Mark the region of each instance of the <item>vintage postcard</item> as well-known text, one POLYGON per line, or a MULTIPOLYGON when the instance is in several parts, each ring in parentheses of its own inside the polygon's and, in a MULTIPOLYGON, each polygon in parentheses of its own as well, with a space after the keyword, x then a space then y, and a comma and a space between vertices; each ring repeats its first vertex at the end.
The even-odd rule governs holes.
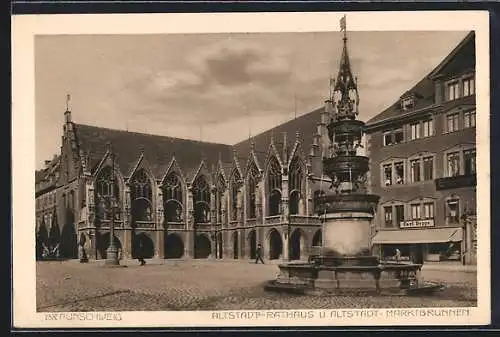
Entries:
POLYGON ((13 323, 16 328, 139 327, 337 326, 362 325, 469 325, 490 323, 489 72, 489 22, 487 11, 424 12, 88 15, 21 15, 13 17, 13 71, 13 323))

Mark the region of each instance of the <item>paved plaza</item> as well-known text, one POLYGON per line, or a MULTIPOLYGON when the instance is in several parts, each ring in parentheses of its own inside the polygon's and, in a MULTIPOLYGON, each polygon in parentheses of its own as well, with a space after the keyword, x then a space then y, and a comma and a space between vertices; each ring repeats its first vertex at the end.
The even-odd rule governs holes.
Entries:
POLYGON ((149 260, 146 266, 141 267, 136 260, 122 262, 128 268, 102 268, 103 261, 93 261, 87 264, 80 264, 76 260, 60 262, 37 262, 37 311, 51 312, 56 311, 99 311, 204 310, 282 309, 359 308, 477 306, 476 289, 477 283, 476 272, 464 269, 424 267, 422 273, 423 279, 447 282, 447 287, 443 292, 431 297, 373 296, 311 296, 270 293, 263 290, 264 283, 275 278, 278 272, 277 264, 255 264, 249 261, 197 260, 149 260))

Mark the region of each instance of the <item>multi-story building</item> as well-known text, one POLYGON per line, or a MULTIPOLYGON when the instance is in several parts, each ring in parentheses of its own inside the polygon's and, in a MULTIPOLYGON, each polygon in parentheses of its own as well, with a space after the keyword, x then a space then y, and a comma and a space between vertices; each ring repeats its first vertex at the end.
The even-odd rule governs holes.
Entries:
POLYGON ((327 137, 325 109, 318 109, 233 146, 109 129, 74 123, 71 111, 66 111, 60 155, 43 170, 36 173, 37 224, 37 245, 52 250, 57 246, 61 257, 74 258, 77 254, 77 243, 83 243, 90 258, 103 259, 109 244, 110 216, 114 213, 115 242, 125 258, 134 257, 137 244, 142 242, 147 257, 168 258, 254 258, 257 243, 262 243, 266 259, 305 259, 322 242, 319 222, 313 211, 313 193, 329 183, 327 178, 321 179, 321 145, 327 137), (115 212, 111 212, 112 196, 116 204, 115 212))
POLYGON ((381 196, 377 214, 377 234, 373 237, 374 251, 385 257, 391 256, 397 248, 409 259, 419 262, 454 260, 461 263, 474 264, 476 256, 476 143, 475 76, 475 39, 472 31, 431 73, 406 92, 391 106, 367 122, 367 149, 370 160, 370 185, 373 193, 381 196))

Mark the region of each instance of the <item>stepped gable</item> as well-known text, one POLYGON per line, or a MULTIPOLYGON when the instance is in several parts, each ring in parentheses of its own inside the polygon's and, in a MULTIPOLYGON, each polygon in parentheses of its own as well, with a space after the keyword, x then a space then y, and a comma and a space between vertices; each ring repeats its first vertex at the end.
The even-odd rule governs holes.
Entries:
POLYGON ((299 131, 303 149, 305 154, 307 154, 313 142, 314 135, 317 133, 317 125, 321 119, 321 114, 325 108, 319 108, 275 127, 234 145, 234 149, 241 155, 246 155, 250 153, 252 141, 254 144, 254 151, 259 162, 260 167, 265 170, 264 166, 272 135, 274 136, 274 142, 280 155, 280 159, 282 159, 283 141, 283 133, 287 132, 287 141, 290 152, 295 140, 295 135, 297 131, 299 131))
POLYGON ((195 171, 199 166, 203 157, 209 169, 212 163, 215 165, 220 153, 223 161, 230 161, 231 155, 230 145, 184 139, 104 128, 81 124, 74 124, 79 147, 89 155, 89 166, 93 172, 102 159, 107 150, 107 141, 111 143, 118 164, 123 175, 127 176, 135 165, 142 151, 155 177, 159 180, 163 176, 174 155, 182 170, 186 173, 195 171))
POLYGON ((368 127, 383 121, 398 117, 401 117, 416 111, 435 105, 435 98, 434 96, 435 88, 433 80, 441 77, 445 77, 451 74, 455 74, 464 69, 474 69, 475 65, 475 36, 474 32, 470 32, 443 60, 443 61, 413 87, 405 93, 414 93, 417 97, 414 108, 407 112, 402 111, 400 107, 400 98, 389 107, 369 120, 366 124, 368 127))

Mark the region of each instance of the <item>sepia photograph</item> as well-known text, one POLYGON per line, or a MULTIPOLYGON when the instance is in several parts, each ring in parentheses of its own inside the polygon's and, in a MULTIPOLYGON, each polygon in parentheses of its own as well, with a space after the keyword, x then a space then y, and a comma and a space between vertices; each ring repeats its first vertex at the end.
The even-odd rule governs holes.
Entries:
POLYGON ((169 16, 139 15, 154 28, 137 28, 138 17, 99 15, 97 19, 75 18, 73 29, 65 27, 71 16, 13 20, 13 41, 24 47, 13 48, 13 74, 20 68, 18 79, 32 79, 22 87, 14 74, 13 112, 20 111, 13 120, 13 135, 26 122, 30 129, 17 132, 19 158, 13 157, 14 189, 14 311, 27 326, 171 326, 305 325, 442 324, 489 323, 489 167, 488 36, 487 13, 462 11, 447 18, 441 13, 342 13, 245 15, 225 15, 227 25, 216 15, 169 16), (100 26, 113 17, 117 25, 100 26))

